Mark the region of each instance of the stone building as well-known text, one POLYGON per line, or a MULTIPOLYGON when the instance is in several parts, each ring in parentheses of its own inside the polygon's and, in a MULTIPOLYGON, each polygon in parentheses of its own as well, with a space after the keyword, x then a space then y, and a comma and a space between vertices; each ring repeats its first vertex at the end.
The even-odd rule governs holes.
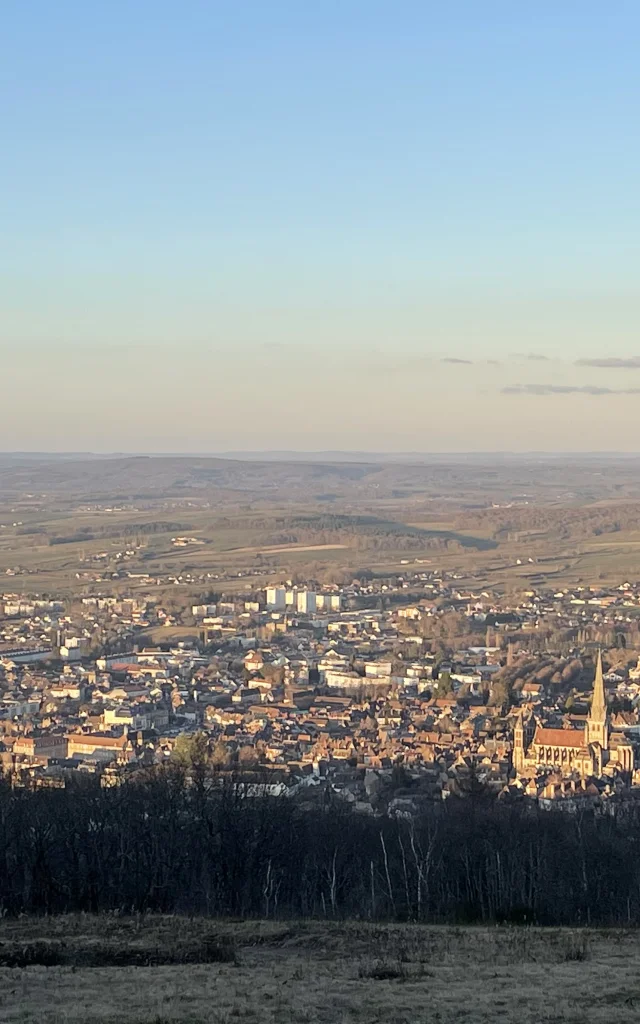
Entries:
POLYGON ((513 748, 513 766, 518 776, 529 776, 550 768, 564 775, 578 774, 583 777, 592 776, 600 777, 607 768, 608 773, 616 771, 630 774, 634 767, 634 748, 624 735, 610 734, 608 709, 606 703, 601 654, 598 653, 593 693, 589 714, 584 728, 547 728, 537 723, 532 737, 521 712, 515 725, 513 748))

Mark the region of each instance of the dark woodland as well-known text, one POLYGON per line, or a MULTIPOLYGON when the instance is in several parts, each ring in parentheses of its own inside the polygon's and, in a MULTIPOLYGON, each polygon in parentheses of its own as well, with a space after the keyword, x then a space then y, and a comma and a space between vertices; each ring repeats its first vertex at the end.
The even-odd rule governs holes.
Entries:
POLYGON ((564 925, 637 925, 640 921, 640 813, 632 806, 619 814, 599 814, 589 810, 572 815, 540 809, 527 803, 504 804, 476 790, 429 807, 413 818, 372 817, 353 813, 340 801, 325 796, 315 804, 303 806, 295 799, 255 796, 242 781, 191 777, 171 766, 113 788, 102 788, 91 779, 62 789, 14 789, 0 782, 0 909, 5 915, 79 912, 180 913, 234 917, 356 919, 438 922, 501 922, 564 925))

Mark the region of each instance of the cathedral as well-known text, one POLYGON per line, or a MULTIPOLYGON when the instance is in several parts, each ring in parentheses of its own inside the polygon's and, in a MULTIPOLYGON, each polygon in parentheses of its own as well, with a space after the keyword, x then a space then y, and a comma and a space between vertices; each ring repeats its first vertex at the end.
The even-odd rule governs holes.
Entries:
POLYGON ((550 769, 563 775, 577 774, 584 778, 590 776, 600 777, 607 768, 607 774, 614 772, 631 773, 634 767, 634 752, 631 744, 623 734, 610 733, 604 685, 601 653, 598 653, 593 693, 590 710, 584 728, 548 728, 536 723, 533 736, 525 724, 522 712, 519 716, 514 731, 513 754, 513 766, 518 776, 531 776, 550 769))

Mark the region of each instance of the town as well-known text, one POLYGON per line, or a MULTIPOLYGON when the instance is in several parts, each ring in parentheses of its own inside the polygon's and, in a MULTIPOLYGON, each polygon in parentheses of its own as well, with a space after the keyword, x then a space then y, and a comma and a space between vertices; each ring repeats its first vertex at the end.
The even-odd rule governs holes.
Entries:
POLYGON ((98 776, 103 786, 120 785, 136 773, 198 753, 219 778, 245 776, 258 792, 312 799, 327 789, 357 813, 414 816, 425 803, 472 794, 477 787, 499 800, 537 801, 541 807, 571 810, 582 804, 613 810, 640 795, 640 583, 529 589, 507 596, 461 583, 460 574, 408 566, 404 574, 320 586, 313 580, 283 581, 264 590, 203 595, 199 604, 183 604, 169 591, 102 592, 80 597, 4 593, 0 599, 0 764, 14 787, 62 786, 79 774, 98 776))
POLYGON ((640 997, 640 452, 634 429, 640 395, 638 137, 640 3, 208 2, 34 2, 2 5, 2 411, 0 445, 0 1024, 603 1024, 638 1024, 640 997))

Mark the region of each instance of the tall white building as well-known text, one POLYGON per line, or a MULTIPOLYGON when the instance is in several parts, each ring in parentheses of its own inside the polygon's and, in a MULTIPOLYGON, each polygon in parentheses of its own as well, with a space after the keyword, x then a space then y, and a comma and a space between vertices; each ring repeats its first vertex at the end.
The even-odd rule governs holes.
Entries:
POLYGON ((297 591, 297 611, 302 614, 311 614, 316 612, 316 596, 315 592, 305 590, 297 591))
POLYGON ((286 606, 286 590, 282 587, 273 587, 266 590, 266 603, 268 608, 275 610, 284 610, 286 606))

